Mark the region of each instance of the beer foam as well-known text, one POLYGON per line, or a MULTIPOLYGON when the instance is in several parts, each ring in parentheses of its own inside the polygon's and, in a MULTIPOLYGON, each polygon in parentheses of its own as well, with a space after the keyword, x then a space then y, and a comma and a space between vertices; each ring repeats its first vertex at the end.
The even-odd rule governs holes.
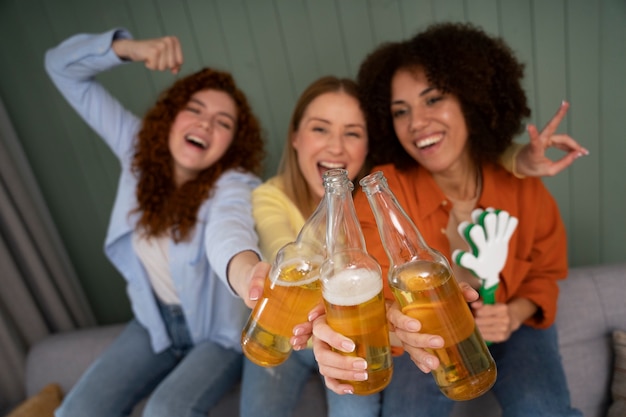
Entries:
POLYGON ((285 287, 293 287, 306 285, 312 283, 318 279, 319 279, 319 273, 317 272, 313 274, 308 278, 307 279, 294 282, 290 281, 285 281, 278 279, 274 281, 276 285, 282 286, 285 287))
POLYGON ((299 258, 295 259, 291 259, 280 264, 278 268, 273 269, 271 272, 270 280, 277 285, 287 287, 307 285, 319 279, 319 270, 321 262, 314 262, 318 259, 310 259, 299 258), (281 277, 281 271, 287 270, 290 269, 294 269, 298 271, 303 271, 302 275, 307 275, 298 281, 288 281, 280 279, 281 277))
POLYGON ((326 301, 334 305, 347 306, 357 305, 365 302, 375 297, 378 293, 382 291, 383 284, 381 276, 376 272, 366 269, 361 268, 353 270, 345 270, 338 273, 328 280, 324 282, 323 291, 323 296, 326 301))

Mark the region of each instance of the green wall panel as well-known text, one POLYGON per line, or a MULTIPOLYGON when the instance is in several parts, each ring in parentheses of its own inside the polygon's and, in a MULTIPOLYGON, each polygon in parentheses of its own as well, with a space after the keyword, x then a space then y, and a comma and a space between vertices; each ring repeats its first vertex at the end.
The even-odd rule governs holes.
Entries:
MULTIPOLYGON (((140 65, 128 65, 100 75, 99 80, 131 110, 142 116, 159 92, 178 78, 207 65, 231 71, 248 97, 263 126, 269 145, 264 177, 274 175, 287 132, 287 124, 297 96, 313 80, 325 74, 354 77, 363 58, 379 43, 407 38, 429 23, 450 19, 475 23, 506 39, 526 65, 525 85, 533 113, 529 121, 541 127, 553 116, 563 98, 570 101, 571 109, 559 131, 570 134, 591 150, 591 155, 582 159, 564 173, 544 180, 559 204, 568 230, 570 265, 582 265, 626 261, 626 140, 623 127, 626 113, 626 8, 624 0, 559 0, 545 1, 533 0, 180 0, 1 0, 0 11, 0 96, 4 101, 49 208, 100 323, 120 322, 131 316, 122 280, 106 259, 102 248, 120 167, 105 146, 64 101, 43 72, 43 52, 76 32, 100 32, 118 26, 127 28, 139 39, 175 34, 181 39, 185 62, 180 75, 150 72, 140 65)), ((522 134, 517 140, 524 142, 528 139, 522 134)))

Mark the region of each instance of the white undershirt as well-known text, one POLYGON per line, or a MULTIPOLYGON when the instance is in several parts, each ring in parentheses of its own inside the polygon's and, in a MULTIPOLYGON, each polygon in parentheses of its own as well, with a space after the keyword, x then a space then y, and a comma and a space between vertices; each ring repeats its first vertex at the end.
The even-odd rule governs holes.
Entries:
POLYGON ((174 285, 170 271, 168 246, 169 244, 169 237, 165 235, 158 237, 153 237, 147 238, 139 233, 134 231, 132 238, 133 247, 147 272, 151 284, 154 292, 161 301, 166 304, 180 304, 180 299, 174 285))

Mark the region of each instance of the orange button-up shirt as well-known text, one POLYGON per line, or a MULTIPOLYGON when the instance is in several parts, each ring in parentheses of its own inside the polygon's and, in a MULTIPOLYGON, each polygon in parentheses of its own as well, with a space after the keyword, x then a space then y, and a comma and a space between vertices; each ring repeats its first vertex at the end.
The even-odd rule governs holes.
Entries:
MULTIPOLYGON (((496 301, 504 303, 513 298, 525 298, 538 305, 538 312, 524 323, 539 328, 546 328, 554 322, 557 308, 558 290, 557 281, 567 276, 567 245, 566 232, 556 202, 539 178, 519 179, 498 166, 488 164, 482 167, 483 186, 476 207, 485 209, 489 207, 505 210, 519 219, 519 223, 510 241, 507 261, 500 275, 500 283, 496 293, 496 301)), ((427 170, 419 166, 403 171, 398 170, 391 164, 375 167, 374 171, 382 171, 399 203, 415 223, 428 245, 439 251, 451 261, 451 251, 448 239, 442 231, 446 229, 453 203, 443 193, 427 170)), ((363 231, 369 253, 379 262, 386 278, 390 262, 381 243, 375 220, 364 192, 358 192, 355 196, 355 206, 363 231)), ((394 298, 385 278, 385 295, 389 300, 394 298)))

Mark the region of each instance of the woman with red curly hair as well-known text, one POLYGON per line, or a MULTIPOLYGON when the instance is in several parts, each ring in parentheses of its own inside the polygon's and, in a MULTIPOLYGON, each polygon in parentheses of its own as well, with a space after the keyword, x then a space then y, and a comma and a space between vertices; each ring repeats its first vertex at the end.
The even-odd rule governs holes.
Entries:
MULTIPOLYGON (((488 348, 496 361, 498 376, 492 390, 501 405, 504 416, 581 416, 580 412, 572 408, 559 353, 555 325, 559 281, 567 276, 566 232, 556 202, 539 178, 519 178, 502 168, 498 162, 517 134, 523 131, 523 120, 531 115, 521 82, 524 67, 505 42, 470 24, 438 23, 403 42, 383 44, 366 58, 359 70, 358 80, 370 141, 370 154, 376 158, 374 171, 382 171, 398 201, 420 230, 427 243, 450 259, 455 277, 467 290, 471 286, 486 297, 471 304, 477 327, 484 339, 493 343, 488 348), (496 242, 493 232, 497 227, 507 231, 507 238, 496 242), (495 227, 491 229, 479 219, 493 214, 495 227), (482 231, 483 242, 473 231, 482 231)), ((421 324, 417 319, 403 315, 396 304, 388 312, 388 317, 405 353, 394 361, 394 376, 383 395, 382 416, 449 416, 454 403, 441 392, 430 372, 438 369, 448 347, 440 335, 418 333, 421 324), (424 373, 410 366, 412 360, 424 373)), ((331 332, 321 316, 314 324, 314 352, 328 387, 338 394, 350 392, 351 385, 340 383, 340 379, 359 380, 367 377, 358 358, 343 357, 330 349, 330 345, 338 349, 348 340, 331 332)), ((364 193, 355 195, 355 204, 369 252, 379 261, 385 275, 390 262, 381 243, 375 219, 364 193)), ((569 106, 564 102, 556 115, 540 135, 532 124, 528 129, 532 141, 547 143, 569 106)), ((395 299, 385 279, 385 293, 390 300, 395 299)), ((571 162, 582 150, 570 154, 571 162)))
POLYGON ((79 114, 103 139, 120 161, 121 175, 105 244, 105 252, 127 282, 127 288, 134 316, 121 334, 84 374, 56 412, 56 416, 127 416, 139 401, 150 394, 143 416, 204 416, 240 377, 242 360, 239 335, 250 311, 238 296, 245 294, 249 280, 264 278, 267 265, 261 263, 251 210, 250 194, 260 182, 258 175, 264 154, 259 124, 244 95, 238 88, 230 74, 207 68, 180 79, 160 95, 156 103, 141 120, 127 110, 94 80, 95 75, 127 61, 144 62, 148 69, 178 72, 183 60, 179 40, 174 37, 135 41, 123 28, 100 34, 78 34, 46 52, 46 69, 58 89, 79 114))

